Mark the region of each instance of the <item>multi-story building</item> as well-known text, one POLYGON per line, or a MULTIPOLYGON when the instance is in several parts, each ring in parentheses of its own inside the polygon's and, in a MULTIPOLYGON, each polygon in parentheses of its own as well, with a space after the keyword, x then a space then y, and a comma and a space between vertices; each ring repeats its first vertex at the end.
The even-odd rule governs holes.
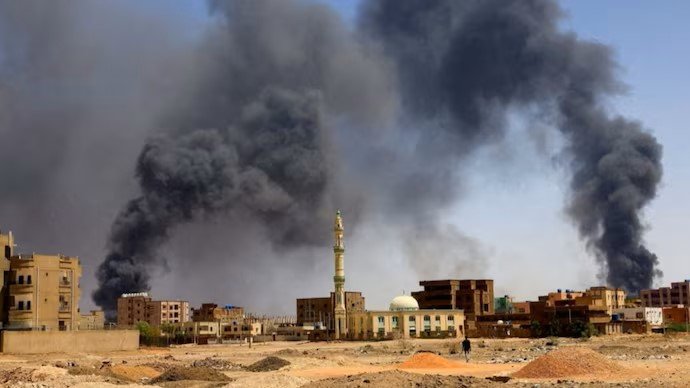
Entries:
POLYGON ((8 307, 10 304, 9 296, 10 274, 10 259, 14 254, 14 249, 15 245, 12 232, 4 234, 0 230, 0 271, 2 272, 2 276, 0 276, 0 324, 6 324, 9 316, 8 311, 8 307))
MULTIPOLYGON (((597 287, 592 287, 586 290, 584 296, 575 300, 585 298, 591 302, 591 305, 601 306, 605 307, 608 314, 611 315, 614 309, 625 308, 625 303, 626 293, 623 289, 617 288, 612 288, 601 286, 597 287)), ((587 303, 578 303, 582 305, 587 303)))
POLYGON ((472 279, 464 280, 449 279, 447 280, 428 280, 419 282, 420 286, 424 287, 423 291, 412 292, 412 295, 418 302, 421 309, 460 309, 464 310, 468 320, 473 320, 474 316, 494 313, 494 299, 493 280, 476 280, 472 279))
POLYGON ((163 300, 161 301, 149 301, 147 305, 149 316, 148 324, 155 326, 159 326, 162 324, 183 323, 189 321, 189 304, 187 301, 173 300, 163 300))
POLYGON ((120 327, 130 327, 135 325, 139 322, 148 322, 150 318, 147 306, 152 299, 145 291, 140 293, 130 293, 122 294, 117 303, 117 325, 120 327))
POLYGON ((493 280, 461 280, 459 284, 459 289, 456 293, 457 308, 463 310, 469 321, 474 321, 474 317, 484 315, 489 315, 494 314, 494 297, 493 280))
POLYGON ((420 281, 419 285, 423 287, 422 291, 411 292, 412 297, 418 301, 420 308, 425 309, 454 309, 458 308, 458 304, 456 300, 456 294, 460 287, 460 280, 452 280, 430 280, 420 281))
POLYGON ((223 321, 236 320, 244 317, 245 313, 243 307, 228 305, 221 307, 214 303, 203 303, 199 309, 192 309, 192 321, 196 322, 219 321, 223 321))
POLYGON ((670 287, 663 287, 656 289, 640 290, 640 296, 643 306, 648 307, 668 307, 680 305, 690 306, 690 280, 686 280, 682 282, 673 282, 670 287))
MULTIPOLYGON (((331 292, 330 297, 305 298, 297 299, 296 303, 297 313, 296 321, 298 325, 311 324, 320 322, 324 324, 328 330, 333 330, 335 323, 335 317, 334 313, 335 307, 335 293, 331 292)), ((351 312, 361 312, 365 310, 365 299, 359 291, 345 291, 345 306, 347 314, 351 312)))
POLYGON ((183 323, 189 321, 189 305, 187 301, 171 300, 165 300, 159 301, 153 300, 147 293, 143 292, 141 293, 134 293, 124 294, 118 299, 117 314, 117 322, 119 327, 130 327, 135 325, 139 322, 146 322, 153 326, 157 326, 168 323, 183 323))
POLYGON ((59 255, 49 255, 33 254, 31 255, 15 255, 10 258, 9 312, 6 328, 11 329, 58 330, 77 330, 80 321, 79 306, 80 291, 79 282, 82 272, 78 258, 59 255))

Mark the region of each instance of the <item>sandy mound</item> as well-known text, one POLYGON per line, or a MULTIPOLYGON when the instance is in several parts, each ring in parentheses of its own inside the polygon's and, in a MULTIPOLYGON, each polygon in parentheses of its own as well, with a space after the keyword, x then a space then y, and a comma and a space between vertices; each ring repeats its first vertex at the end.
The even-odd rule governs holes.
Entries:
POLYGON ((128 380, 137 382, 145 378, 150 379, 157 377, 162 373, 151 367, 141 365, 137 366, 120 364, 122 365, 115 365, 110 368, 110 372, 116 377, 128 380))
POLYGON ((169 369, 150 381, 152 384, 166 382, 187 380, 204 381, 233 381, 229 377, 214 369, 201 367, 177 367, 177 366, 169 369))
POLYGON ((297 388, 301 387, 305 384, 311 381, 302 377, 277 374, 254 374, 250 376, 238 378, 237 380, 226 385, 223 387, 230 388, 261 387, 264 388, 297 388))
POLYGON ((459 363, 449 360, 435 354, 426 352, 421 352, 415 354, 406 361, 398 365, 399 368, 404 369, 433 369, 456 368, 460 367, 459 363))
POLYGON ((560 378, 581 375, 606 374, 619 373, 625 371, 623 367, 592 350, 585 348, 566 347, 548 353, 534 360, 511 376, 518 378, 560 378))
POLYGON ((224 371, 240 371, 244 369, 241 365, 230 362, 229 361, 217 358, 208 357, 201 360, 197 360, 192 363, 192 366, 197 367, 205 367, 217 370, 224 371))
POLYGON ((312 382, 301 387, 304 388, 339 388, 369 387, 424 388, 428 387, 455 388, 463 388, 468 387, 479 388, 494 387, 497 383, 490 382, 485 380, 464 376, 444 376, 412 373, 401 371, 384 371, 386 372, 370 373, 335 378, 331 378, 312 382))
POLYGON ((279 357, 269 356, 248 366, 246 369, 253 372, 258 372, 273 371, 278 370, 283 367, 291 364, 290 362, 279 357))

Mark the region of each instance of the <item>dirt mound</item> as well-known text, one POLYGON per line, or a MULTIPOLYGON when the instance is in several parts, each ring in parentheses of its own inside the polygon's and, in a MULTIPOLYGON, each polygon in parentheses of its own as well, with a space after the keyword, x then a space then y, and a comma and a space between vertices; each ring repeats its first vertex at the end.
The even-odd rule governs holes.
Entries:
POLYGON ((232 381, 232 379, 216 370, 210 368, 200 367, 182 367, 176 366, 167 370, 150 381, 152 383, 158 383, 174 381, 192 380, 199 381, 232 381))
POLYGON ((352 387, 383 387, 412 388, 439 387, 444 388, 448 387, 461 388, 469 387, 480 388, 495 387, 497 383, 490 382, 482 379, 464 376, 449 376, 433 375, 412 373, 401 371, 387 371, 383 372, 359 374, 359 375, 348 376, 315 381, 302 386, 302 388, 338 388, 343 387, 347 388, 352 387))
POLYGON ((534 360, 511 376, 518 378, 558 378, 582 375, 607 374, 619 373, 626 371, 623 367, 592 350, 585 348, 567 347, 552 351, 534 360))
POLYGON ((278 351, 275 352, 276 355, 295 356, 299 355, 301 353, 300 352, 294 349, 290 348, 285 348, 287 349, 282 349, 278 351))
POLYGON ((404 369, 435 369, 456 368, 460 368, 460 363, 452 361, 430 352, 421 352, 415 354, 406 361, 398 365, 399 368, 404 369))
POLYGON ((279 357, 269 356, 248 366, 246 369, 253 372, 262 372, 279 370, 283 367, 291 364, 290 362, 279 357))
POLYGON ((222 371, 240 371, 245 369, 241 365, 230 362, 226 360, 215 358, 210 357, 203 359, 194 361, 192 364, 193 367, 204 367, 222 371))
POLYGON ((116 377, 136 382, 142 381, 140 380, 144 379, 151 379, 159 376, 162 373, 152 367, 141 365, 136 366, 120 364, 110 367, 110 373, 116 377))

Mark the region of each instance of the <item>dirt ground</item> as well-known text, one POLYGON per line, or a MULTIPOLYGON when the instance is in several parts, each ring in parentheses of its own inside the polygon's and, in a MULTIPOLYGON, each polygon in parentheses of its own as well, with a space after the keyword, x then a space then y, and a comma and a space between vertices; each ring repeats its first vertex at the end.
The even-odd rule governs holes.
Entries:
POLYGON ((137 351, 100 354, 49 354, 32 356, 0 354, 0 386, 15 387, 152 387, 274 387, 278 388, 317 387, 464 387, 661 387, 686 387, 690 385, 690 335, 623 335, 593 338, 589 340, 561 339, 474 339, 470 363, 466 363, 463 356, 457 353, 457 340, 399 340, 375 342, 273 342, 253 345, 250 349, 246 344, 189 346, 166 348, 145 348, 137 351), (580 347, 595 351, 620 366, 620 371, 574 375, 557 378, 512 378, 512 374, 540 356, 557 349, 565 350, 580 347), (280 369, 261 372, 248 371, 247 367, 268 357, 277 357, 285 361, 277 364, 280 369), (419 352, 429 352, 444 358, 419 357, 419 352), (442 367, 433 368, 433 360, 442 361, 442 367), (414 361, 418 359, 425 360, 417 366, 414 361))

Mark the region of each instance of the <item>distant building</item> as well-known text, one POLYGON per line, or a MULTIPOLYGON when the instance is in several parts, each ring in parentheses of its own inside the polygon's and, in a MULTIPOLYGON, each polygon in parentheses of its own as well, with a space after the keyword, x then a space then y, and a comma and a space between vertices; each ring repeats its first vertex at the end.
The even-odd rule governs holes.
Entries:
POLYGON ((146 322, 153 326, 158 326, 169 323, 183 323, 189 321, 189 305, 187 301, 171 300, 163 300, 159 301, 153 300, 147 293, 143 292, 141 293, 132 293, 124 294, 118 299, 117 308, 117 324, 121 327, 130 327, 135 325, 139 322, 146 322))
POLYGON ((462 310, 452 309, 420 309, 417 301, 411 296, 402 295, 393 299, 389 310, 356 312, 348 315, 348 325, 349 329, 348 338, 359 340, 393 338, 436 337, 460 337, 464 335, 465 315, 462 310))
POLYGON ((33 254, 11 256, 10 260, 9 283, 9 311, 6 329, 63 330, 77 330, 80 321, 79 306, 80 291, 79 282, 82 272, 78 258, 59 255, 51 255, 33 254))
POLYGON ((601 286, 597 287, 591 287, 585 291, 585 295, 580 298, 585 298, 579 304, 583 304, 599 306, 603 306, 609 315, 612 315, 614 309, 619 309, 625 307, 626 292, 622 289, 618 288, 610 288, 608 287, 601 286))
POLYGON ((660 326, 664 323, 662 308, 646 307, 638 307, 636 308, 618 308, 613 310, 613 314, 621 321, 644 321, 653 326, 660 326))
MULTIPOLYGON (((296 300, 296 310, 297 314, 296 319, 298 325, 321 323, 330 330, 334 329, 335 322, 334 318, 335 302, 335 293, 331 292, 330 297, 302 298, 296 300)), ((359 291, 345 291, 344 295, 346 312, 361 312, 365 310, 365 299, 359 291)))
POLYGON ((649 289, 640 291, 640 296, 643 306, 648 307, 669 307, 681 305, 690 306, 690 280, 686 280, 682 282, 675 282, 671 284, 671 287, 663 287, 656 289, 649 289))
POLYGON ((185 323, 189 321, 189 304, 187 301, 173 300, 167 300, 155 301, 156 300, 148 302, 149 316, 149 324, 156 326, 163 324, 185 323))
POLYGON ((421 309, 446 309, 463 310, 467 325, 467 330, 474 330, 476 318, 478 316, 494 314, 494 285, 493 280, 485 279, 468 279, 464 280, 450 279, 444 280, 427 280, 419 282, 420 286, 425 287, 423 291, 412 292, 412 296, 419 301, 419 305, 421 309))
POLYGON ((681 324, 690 325, 690 307, 682 306, 672 306, 668 307, 663 307, 662 310, 664 324, 681 324))
POLYGON ((547 306, 551 307, 555 306, 557 302, 565 300, 574 300, 581 297, 586 293, 579 291, 571 290, 567 289, 564 291, 561 289, 559 289, 555 292, 551 292, 544 296, 539 296, 539 301, 545 302, 547 306))
POLYGON ((236 320, 244 317, 244 308, 242 307, 227 305, 223 307, 219 307, 217 304, 211 303, 203 303, 199 309, 192 309, 192 321, 196 322, 211 321, 221 321, 236 320))
POLYGON ((117 303, 117 325, 120 327, 130 327, 135 325, 139 322, 149 322, 148 304, 152 299, 145 291, 140 293, 130 293, 122 294, 117 303))
POLYGON ((88 314, 81 314, 79 326, 79 330, 100 330, 104 329, 105 321, 104 312, 101 310, 93 310, 88 314))

